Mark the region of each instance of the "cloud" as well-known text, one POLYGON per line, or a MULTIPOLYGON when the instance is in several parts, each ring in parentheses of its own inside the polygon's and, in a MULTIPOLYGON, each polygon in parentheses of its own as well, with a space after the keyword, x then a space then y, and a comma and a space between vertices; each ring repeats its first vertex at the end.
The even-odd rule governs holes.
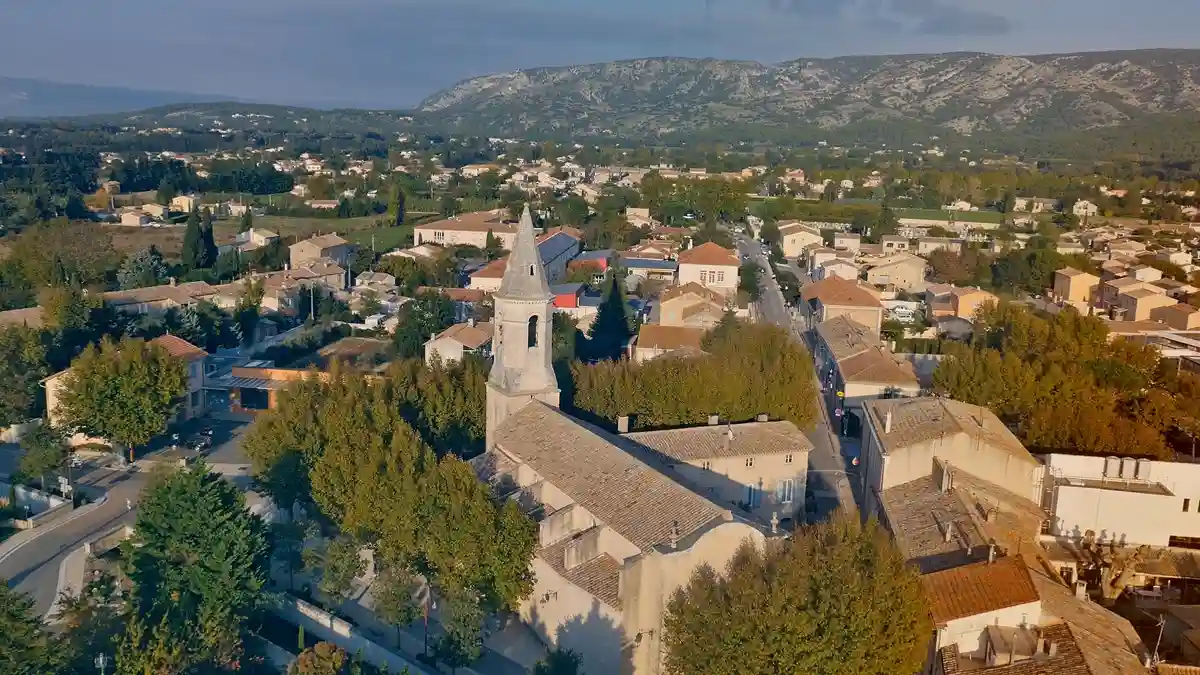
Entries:
POLYGON ((840 19, 878 29, 899 30, 916 34, 956 37, 963 36, 992 36, 1008 34, 1013 30, 1013 22, 1006 17, 987 10, 962 5, 960 0, 766 0, 772 10, 793 13, 818 19, 840 19))

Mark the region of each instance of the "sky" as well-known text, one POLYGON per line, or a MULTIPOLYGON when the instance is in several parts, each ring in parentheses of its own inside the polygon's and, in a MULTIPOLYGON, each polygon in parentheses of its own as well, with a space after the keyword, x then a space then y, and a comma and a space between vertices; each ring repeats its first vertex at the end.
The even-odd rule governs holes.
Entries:
POLYGON ((679 56, 753 60, 766 63, 844 55, 980 51, 1019 54, 1162 47, 1200 48, 1200 0, 1140 0, 1135 11, 1128 0, 501 0, 121 0, 104 4, 94 0, 0 0, 0 76, 27 77, 63 82, 207 94, 265 102, 323 106, 405 107, 469 77, 517 69, 658 56, 679 56))

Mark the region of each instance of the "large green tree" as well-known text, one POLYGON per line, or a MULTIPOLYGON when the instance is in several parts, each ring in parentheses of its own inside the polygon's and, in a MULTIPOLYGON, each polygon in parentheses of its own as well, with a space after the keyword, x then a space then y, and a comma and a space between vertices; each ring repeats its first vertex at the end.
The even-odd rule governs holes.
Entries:
POLYGON ((33 603, 31 599, 9 588, 6 580, 0 579, 0 672, 10 675, 58 675, 62 654, 58 639, 47 632, 42 622, 33 612, 33 603))
POLYGON ((630 324, 630 312, 625 296, 622 281, 618 279, 619 274, 611 274, 608 278, 603 299, 588 334, 588 339, 581 350, 590 361, 621 359, 633 334, 630 324))
POLYGON ((165 283, 168 276, 168 267, 162 255, 154 245, 141 249, 128 256, 117 273, 119 286, 124 290, 153 286, 165 283))
POLYGON ((4 383, 0 388, 0 428, 34 418, 42 396, 40 382, 48 373, 46 349, 39 331, 23 326, 0 327, 0 382, 4 383))
POLYGON ((268 542, 266 525, 255 515, 248 512, 241 491, 202 464, 161 477, 141 498, 134 536, 121 546, 126 572, 133 586, 130 632, 126 635, 124 652, 131 659, 136 652, 152 653, 159 648, 187 672, 201 666, 228 668, 242 657, 244 633, 259 614, 266 599, 263 591, 267 578, 268 542))
POLYGON ((794 672, 809 675, 890 675, 919 672, 925 661, 933 628, 917 571, 909 566, 886 534, 873 520, 863 525, 854 516, 840 515, 832 521, 798 531, 790 542, 768 542, 765 551, 747 543, 720 574, 708 567, 699 569, 688 584, 672 597, 664 624, 667 670, 677 675, 771 675, 794 672))
POLYGON ((59 399, 59 411, 64 429, 79 431, 133 448, 147 444, 153 437, 165 431, 169 420, 187 389, 186 367, 182 360, 169 354, 159 346, 136 339, 125 339, 118 344, 106 339, 98 347, 89 345, 72 364, 59 399))
POLYGON ((204 263, 206 254, 203 238, 201 218, 198 210, 194 207, 187 219, 183 239, 181 257, 183 265, 189 269, 201 269, 205 267, 204 263))

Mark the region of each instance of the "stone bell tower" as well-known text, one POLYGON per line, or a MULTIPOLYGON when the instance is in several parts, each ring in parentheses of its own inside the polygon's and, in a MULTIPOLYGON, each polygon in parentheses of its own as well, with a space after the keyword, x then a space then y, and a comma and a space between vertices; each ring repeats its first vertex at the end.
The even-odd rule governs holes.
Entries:
POLYGON ((552 364, 552 333, 553 297, 549 290, 534 231, 531 213, 527 204, 519 221, 517 236, 508 259, 505 273, 499 291, 494 294, 494 332, 492 345, 494 358, 487 385, 486 444, 491 449, 495 431, 505 419, 533 400, 538 400, 555 407, 559 406, 559 391, 552 364))

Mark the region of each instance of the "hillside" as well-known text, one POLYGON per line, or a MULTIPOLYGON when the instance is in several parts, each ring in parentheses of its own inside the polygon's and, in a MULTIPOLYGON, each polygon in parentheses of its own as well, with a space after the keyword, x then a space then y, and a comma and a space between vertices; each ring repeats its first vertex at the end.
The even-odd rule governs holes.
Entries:
POLYGON ((172 92, 58 83, 32 79, 0 77, 0 118, 31 118, 88 115, 141 109, 183 102, 211 100, 212 96, 172 92))
POLYGON ((458 128, 524 136, 529 133, 627 137, 707 136, 734 139, 877 137, 882 130, 893 136, 902 130, 908 137, 949 132, 998 137, 1003 134, 1048 134, 1131 124, 1161 115, 1200 111, 1200 50, 1143 50, 1016 57, 975 53, 802 59, 769 66, 752 62, 661 58, 513 72, 473 78, 427 98, 418 108, 458 128))

